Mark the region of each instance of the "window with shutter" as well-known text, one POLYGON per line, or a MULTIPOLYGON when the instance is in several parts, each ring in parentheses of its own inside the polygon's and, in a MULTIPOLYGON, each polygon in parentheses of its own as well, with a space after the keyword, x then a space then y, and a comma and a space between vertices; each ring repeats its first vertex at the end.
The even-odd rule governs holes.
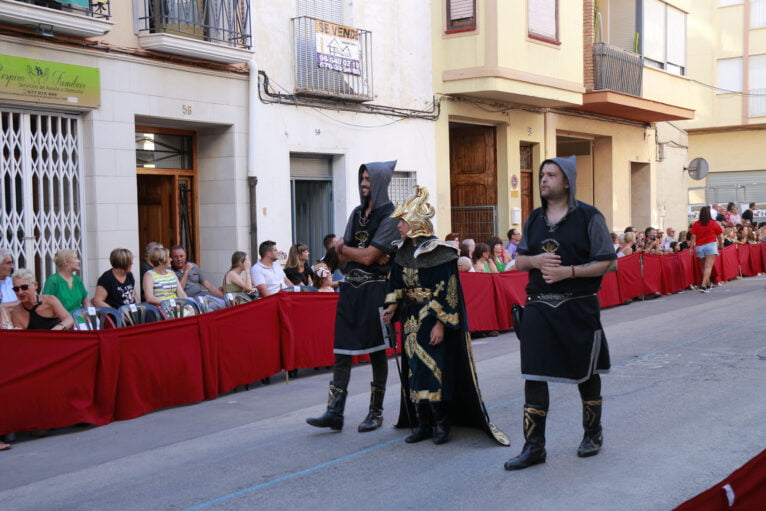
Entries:
POLYGON ((639 36, 639 42, 646 65, 680 75, 686 75, 686 54, 687 46, 686 13, 659 0, 643 0, 641 7, 641 32, 639 36))
POLYGON ((528 0, 527 5, 528 10, 527 14, 528 18, 528 35, 533 38, 551 42, 558 42, 558 0, 528 0))
POLYGON ((475 30, 476 26, 476 4, 475 0, 446 0, 447 14, 446 31, 447 33, 471 30, 475 30))

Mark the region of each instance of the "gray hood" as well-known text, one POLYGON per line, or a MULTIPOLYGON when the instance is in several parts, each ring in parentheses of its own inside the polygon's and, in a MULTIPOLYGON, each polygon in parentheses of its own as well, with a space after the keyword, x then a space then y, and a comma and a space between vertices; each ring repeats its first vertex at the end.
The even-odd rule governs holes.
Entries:
MULTIPOLYGON (((576 168, 576 156, 573 155, 568 158, 557 157, 543 161, 540 166, 540 172, 546 163, 553 163, 561 169, 567 179, 569 187, 569 203, 568 212, 572 211, 577 207, 576 192, 577 166, 576 168)), ((543 208, 547 208, 547 201, 541 197, 543 208)))
POLYGON ((388 162, 374 162, 361 165, 358 172, 358 182, 360 198, 360 202, 363 206, 365 203, 361 190, 361 184, 362 174, 364 170, 368 171, 371 187, 370 194, 371 196, 372 210, 391 202, 388 193, 388 187, 391 181, 397 161, 390 161, 388 162))

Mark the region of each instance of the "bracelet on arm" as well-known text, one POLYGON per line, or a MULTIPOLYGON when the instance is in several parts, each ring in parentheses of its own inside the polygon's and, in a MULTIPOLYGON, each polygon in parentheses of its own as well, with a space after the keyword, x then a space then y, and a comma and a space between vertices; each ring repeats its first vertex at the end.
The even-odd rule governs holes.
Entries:
POLYGON ((571 278, 574 279, 576 277, 575 272, 575 267, 573 264, 571 267, 571 278))

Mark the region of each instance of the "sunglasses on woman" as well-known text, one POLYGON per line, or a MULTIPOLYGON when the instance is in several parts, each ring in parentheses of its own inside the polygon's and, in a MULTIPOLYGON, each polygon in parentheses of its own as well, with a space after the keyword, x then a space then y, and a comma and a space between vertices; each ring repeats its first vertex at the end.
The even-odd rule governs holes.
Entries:
POLYGON ((16 294, 19 290, 27 291, 29 289, 30 285, 28 284, 23 284, 25 285, 17 286, 13 286, 12 289, 16 294))

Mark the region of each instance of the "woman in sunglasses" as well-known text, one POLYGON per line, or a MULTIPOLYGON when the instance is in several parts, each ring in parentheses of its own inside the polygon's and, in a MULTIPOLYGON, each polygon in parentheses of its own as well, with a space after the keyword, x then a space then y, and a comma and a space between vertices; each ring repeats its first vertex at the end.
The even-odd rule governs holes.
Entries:
POLYGON ((38 287, 34 274, 29 269, 19 269, 13 275, 13 290, 21 303, 11 311, 12 322, 16 328, 35 330, 62 330, 71 328, 74 322, 73 318, 67 312, 57 297, 50 295, 38 295, 37 291, 38 287))

